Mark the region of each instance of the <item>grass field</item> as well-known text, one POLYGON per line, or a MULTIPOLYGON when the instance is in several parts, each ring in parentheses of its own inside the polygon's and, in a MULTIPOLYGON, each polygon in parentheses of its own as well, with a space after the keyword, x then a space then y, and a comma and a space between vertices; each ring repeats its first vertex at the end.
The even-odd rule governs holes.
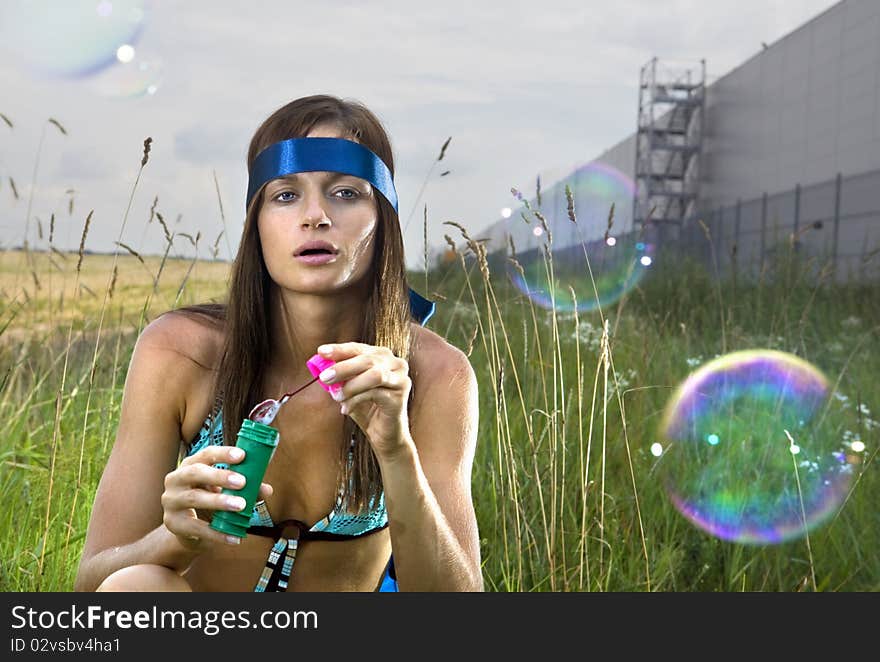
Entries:
MULTIPOLYGON (((543 309, 512 287, 503 269, 470 253, 428 273, 411 273, 411 285, 439 303, 429 327, 469 354, 480 384, 479 446, 472 476, 486 587, 489 591, 871 591, 880 589, 880 529, 876 501, 878 481, 874 464, 880 427, 872 417, 880 405, 880 359, 875 338, 880 327, 878 287, 818 284, 791 271, 777 271, 755 283, 714 282, 702 268, 679 256, 659 259, 651 277, 603 313, 543 309), (850 415, 829 433, 863 442, 846 497, 822 525, 782 544, 750 545, 720 539, 691 524, 674 506, 659 477, 658 458, 651 451, 663 411, 675 388, 701 363, 737 350, 759 348, 793 351, 825 373, 850 415)), ((0 495, 5 506, 0 524, 0 589, 7 591, 71 591, 94 492, 112 443, 126 369, 138 331, 162 310, 198 301, 220 300, 226 287, 227 263, 173 259, 6 251, 0 254, 0 418, 5 426, 0 446, 0 495)))

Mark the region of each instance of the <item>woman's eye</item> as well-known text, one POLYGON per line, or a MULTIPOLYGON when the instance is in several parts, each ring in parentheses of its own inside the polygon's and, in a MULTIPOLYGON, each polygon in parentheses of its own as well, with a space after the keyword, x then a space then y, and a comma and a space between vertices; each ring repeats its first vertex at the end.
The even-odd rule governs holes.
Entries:
MULTIPOLYGON (((345 200, 352 200, 357 198, 361 195, 357 190, 349 188, 336 190, 333 195, 345 200)), ((293 201, 297 194, 291 191, 282 191, 275 194, 274 199, 281 202, 286 202, 293 201)))

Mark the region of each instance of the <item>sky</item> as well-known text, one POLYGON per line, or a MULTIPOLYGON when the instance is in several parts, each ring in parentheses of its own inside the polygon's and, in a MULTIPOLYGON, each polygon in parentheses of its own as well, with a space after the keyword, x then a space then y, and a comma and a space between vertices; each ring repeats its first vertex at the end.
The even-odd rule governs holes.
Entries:
MULTIPOLYGON (((402 1, 192 0, 3 0, 0 4, 0 224, 0 249, 22 244, 27 229, 30 246, 47 246, 50 216, 55 213, 54 247, 77 251, 86 215, 93 211, 85 248, 106 253, 119 241, 144 254, 160 254, 165 246, 164 232, 149 212, 160 212, 170 231, 199 237, 198 254, 226 259, 234 254, 243 225, 247 173, 245 159, 250 137, 265 117, 292 99, 313 94, 330 94, 363 102, 379 117, 391 137, 408 267, 422 269, 427 208, 427 244, 432 255, 446 247, 444 234, 460 241, 461 235, 444 221, 459 222, 475 237, 500 218, 502 208, 515 204, 511 187, 533 195, 538 173, 563 174, 593 159, 635 131, 639 68, 651 59, 695 64, 705 58, 709 84, 835 4, 838 0, 545 0, 531 3, 495 0, 427 2, 402 1), (142 168, 143 142, 152 137, 148 164, 142 168), (451 138, 440 162, 441 145, 451 138)), ((193 254, 188 238, 175 238, 174 254, 193 254)))

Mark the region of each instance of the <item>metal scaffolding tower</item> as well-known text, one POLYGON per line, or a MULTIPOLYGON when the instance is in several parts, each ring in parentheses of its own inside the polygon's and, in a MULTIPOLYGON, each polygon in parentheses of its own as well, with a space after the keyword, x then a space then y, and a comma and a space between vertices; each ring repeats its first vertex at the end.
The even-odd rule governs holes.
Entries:
POLYGON ((636 139, 635 188, 633 208, 633 221, 637 232, 649 222, 665 233, 668 226, 678 227, 695 215, 699 188, 705 102, 705 59, 696 65, 674 67, 658 62, 656 56, 640 69, 638 124, 636 139))

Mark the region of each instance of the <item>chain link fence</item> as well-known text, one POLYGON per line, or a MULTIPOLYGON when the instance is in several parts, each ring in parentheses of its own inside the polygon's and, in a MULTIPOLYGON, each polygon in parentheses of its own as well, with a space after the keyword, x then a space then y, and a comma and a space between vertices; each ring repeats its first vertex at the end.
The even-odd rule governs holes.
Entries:
POLYGON ((759 277, 781 259, 795 258, 817 275, 824 272, 836 282, 880 282, 880 170, 852 176, 842 176, 814 185, 795 188, 787 191, 704 210, 702 214, 686 223, 679 231, 676 243, 689 255, 717 268, 721 277, 735 272, 738 277, 759 277))

